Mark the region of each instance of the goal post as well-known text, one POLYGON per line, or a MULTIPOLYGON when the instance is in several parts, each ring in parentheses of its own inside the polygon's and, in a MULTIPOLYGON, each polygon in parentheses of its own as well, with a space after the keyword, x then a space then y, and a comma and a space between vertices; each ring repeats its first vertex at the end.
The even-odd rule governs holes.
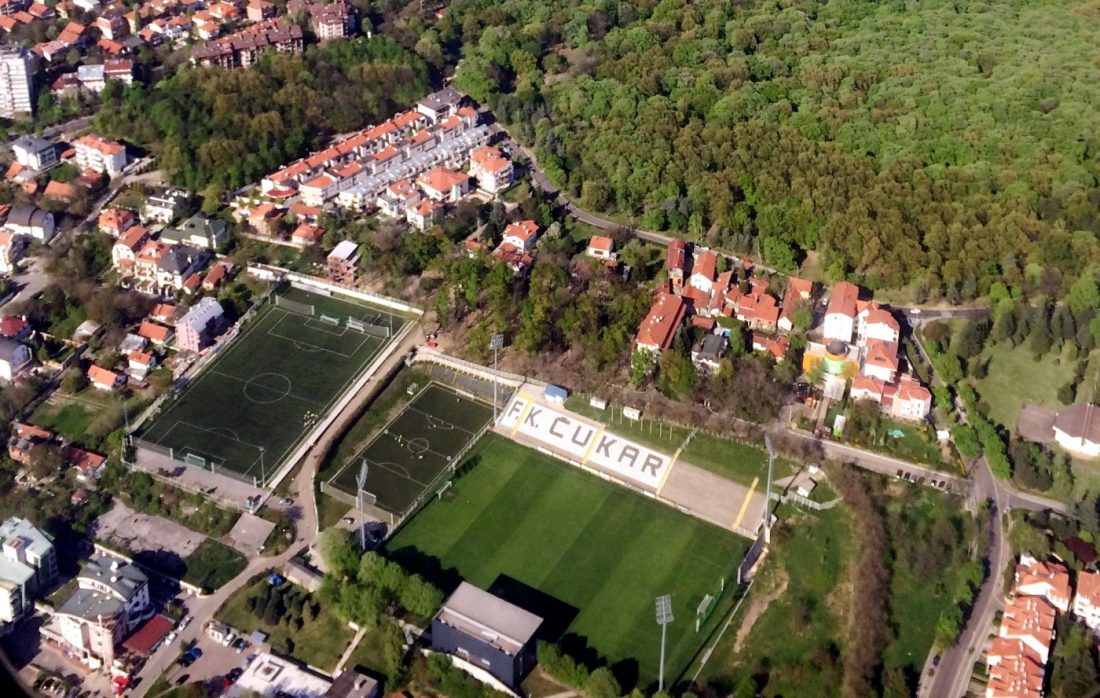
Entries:
POLYGON ((336 317, 323 314, 319 314, 318 319, 320 321, 335 327, 339 327, 343 324, 340 319, 336 317))
POLYGON ((280 307, 292 312, 313 317, 315 314, 315 308, 312 304, 308 304, 288 299, 283 296, 275 295, 275 306, 280 307))
POLYGON ((361 320, 349 317, 346 324, 348 328, 361 333, 383 338, 389 338, 391 335, 391 328, 387 325, 377 324, 369 321, 361 320))

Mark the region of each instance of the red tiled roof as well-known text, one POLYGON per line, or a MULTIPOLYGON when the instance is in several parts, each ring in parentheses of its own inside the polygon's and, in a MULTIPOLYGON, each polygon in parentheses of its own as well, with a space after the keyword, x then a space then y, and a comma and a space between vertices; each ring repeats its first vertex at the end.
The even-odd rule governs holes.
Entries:
POLYGON ((44 189, 43 196, 65 201, 72 201, 77 195, 76 189, 72 184, 59 182, 55 180, 51 180, 44 189))
POLYGON ((614 242, 610 237, 600 236, 594 236, 590 239, 588 248, 609 253, 613 250, 614 242))
POLYGON ((148 620, 129 637, 123 643, 124 647, 142 655, 149 655, 153 649, 171 630, 175 623, 164 615, 158 614, 148 620))
POLYGON ((111 370, 103 368, 94 364, 89 367, 87 372, 87 376, 92 383, 103 386, 112 387, 115 385, 119 374, 111 370))
POLYGON ((151 322, 146 321, 141 323, 138 331, 138 335, 157 342, 166 342, 172 334, 172 330, 170 328, 151 322))
POLYGON ((858 299, 859 289, 855 285, 848 282, 839 282, 834 287, 827 306, 827 314, 840 314, 850 317, 854 319, 857 312, 856 303, 858 299))
POLYGON ((683 272, 685 267, 686 243, 681 239, 675 238, 668 243, 667 256, 667 263, 669 271, 676 270, 683 272))
POLYGON ((698 275, 703 277, 710 281, 714 281, 717 271, 717 254, 711 250, 706 250, 695 259, 692 272, 692 276, 698 275))
POLYGON ((509 224, 505 229, 503 233, 503 237, 514 237, 520 240, 525 244, 538 235, 539 227, 535 221, 527 219, 525 220, 509 224))
POLYGON ((0 337, 9 338, 14 337, 22 333, 28 327, 28 323, 22 318, 14 316, 5 316, 0 318, 0 337))
POLYGON ((638 330, 636 336, 636 341, 639 345, 654 346, 661 350, 666 349, 670 347, 677 331, 682 323, 686 310, 686 306, 682 298, 671 294, 661 293, 657 298, 638 330))

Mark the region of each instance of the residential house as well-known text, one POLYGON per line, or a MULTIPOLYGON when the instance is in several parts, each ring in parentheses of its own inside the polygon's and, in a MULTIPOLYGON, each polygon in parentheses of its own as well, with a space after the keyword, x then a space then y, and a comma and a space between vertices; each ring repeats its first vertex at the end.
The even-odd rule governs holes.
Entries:
POLYGON ((23 343, 0 337, 0 381, 11 382, 32 363, 32 354, 29 347, 23 343))
POLYGON ((429 228, 443 215, 444 203, 428 199, 424 199, 408 207, 405 211, 406 221, 415 227, 419 231, 424 232, 429 228))
POLYGON ((139 327, 138 334, 147 339, 155 345, 163 347, 170 342, 174 335, 173 329, 157 323, 148 321, 143 321, 139 327))
POLYGON ((472 151, 470 155, 469 174, 477 180, 479 189, 490 194, 496 194, 510 186, 514 181, 514 167, 512 161, 504 157, 498 148, 490 146, 483 146, 472 151))
POLYGON ((181 351, 197 353, 211 344, 224 325, 224 311, 221 305, 216 299, 209 297, 204 297, 197 303, 182 317, 177 321, 175 327, 177 348, 181 351))
POLYGON ((184 190, 174 189, 166 189, 147 196, 142 211, 143 219, 147 222, 157 222, 168 224, 175 220, 183 211, 190 199, 190 194, 184 190))
POLYGON ((786 290, 783 297, 781 314, 777 324, 778 329, 785 332, 792 332, 795 328, 794 315, 801 307, 809 310, 812 302, 812 282, 792 276, 788 277, 786 290))
POLYGON ((226 259, 218 262, 211 266, 203 278, 202 283, 203 291, 212 292, 221 287, 224 283, 230 279, 235 270, 234 264, 226 259))
POLYGON ((586 255, 606 261, 614 261, 616 257, 614 250, 614 241, 612 238, 603 236, 593 236, 590 240, 586 249, 586 255))
POLYGON ((787 352, 789 348, 789 341, 787 337, 782 335, 770 335, 757 332, 753 332, 751 338, 753 350, 764 353, 772 357, 778 364, 785 360, 787 352))
POLYGON ((24 256, 26 237, 7 230, 0 229, 0 273, 7 274, 15 273, 18 265, 24 256))
POLYGON ((1077 586, 1073 601, 1073 614, 1088 627, 1095 632, 1100 632, 1100 573, 1096 572, 1080 571, 1077 575, 1077 586))
POLYGON ((708 334, 692 349, 691 356, 692 363, 702 375, 715 375, 718 371, 720 363, 728 348, 728 341, 725 336, 717 334, 708 334))
POLYGON ((177 306, 167 303, 157 303, 150 312, 148 317, 155 322, 163 323, 174 324, 175 318, 177 314, 177 306))
POLYGON ((196 248, 206 250, 213 250, 223 245, 228 239, 228 226, 223 220, 207 217, 200 214, 194 214, 178 227, 165 229, 160 236, 160 241, 170 245, 189 245, 196 248))
POLYGON ((339 243, 327 256, 327 264, 328 278, 335 283, 347 286, 352 286, 355 282, 360 256, 358 245, 354 241, 346 240, 339 243))
POLYGON ((11 422, 11 434, 8 438, 8 457, 22 465, 30 465, 34 447, 51 443, 58 436, 48 429, 22 422, 11 422))
POLYGON ((986 698, 1042 698, 1044 682, 1044 664, 1036 653, 1019 640, 996 637, 992 642, 986 656, 988 677, 984 694, 986 698))
POLYGON ((837 340, 845 342, 851 342, 854 336, 859 290, 855 285, 848 282, 839 282, 834 286, 827 305, 824 321, 823 333, 826 340, 837 340))
POLYGON ((87 371, 87 375, 93 387, 99 390, 111 392, 115 391, 126 385, 126 377, 124 374, 92 364, 87 371))
POLYGON ((688 280, 689 285, 709 296, 713 289, 713 285, 717 275, 717 268, 718 256, 713 250, 704 250, 695 256, 691 274, 688 280))
POLYGON ((75 471, 77 480, 83 482, 91 482, 99 479, 105 470, 107 458, 103 455, 89 451, 71 444, 64 449, 64 457, 67 464, 75 471))
POLYGON ((156 355, 150 351, 139 349, 134 349, 127 355, 129 374, 137 380, 144 380, 148 373, 156 367, 156 355))
POLYGON ((38 208, 29 204, 14 204, 11 209, 3 226, 14 233, 28 236, 41 242, 48 243, 53 237, 55 233, 55 221, 53 213, 38 208))
POLYGON ((893 382, 899 367, 898 350, 898 343, 874 339, 867 341, 863 354, 861 371, 864 375, 879 379, 887 383, 893 382))
POLYGON ((212 256, 208 250, 200 250, 185 244, 177 244, 169 248, 162 256, 157 266, 156 284, 161 289, 188 290, 192 291, 196 290, 201 280, 198 275, 207 265, 212 256))
POLYGON ((109 140, 93 134, 89 134, 77 139, 74 144, 76 151, 76 160, 80 167, 91 169, 97 172, 102 172, 112 177, 119 176, 127 163, 126 147, 121 143, 109 140))
POLYGON ((13 341, 22 342, 30 340, 33 334, 33 329, 29 322, 23 317, 10 315, 8 316, 0 316, 0 338, 7 339, 13 341))
POLYGON ((48 183, 43 192, 43 197, 66 203, 70 203, 78 197, 78 192, 74 185, 53 180, 48 183))
POLYGON ((1053 426, 1054 440, 1064 449, 1077 456, 1088 458, 1097 458, 1100 454, 1100 414, 1097 414, 1097 407, 1091 403, 1080 403, 1063 409, 1058 413, 1053 426))
POLYGON ((1029 556, 1023 555, 1016 567, 1014 575, 1014 586, 1016 593, 1044 598, 1055 608, 1064 614, 1069 611, 1072 594, 1070 586, 1070 575, 1068 569, 1062 564, 1051 561, 1039 561, 1029 556))
POLYGON ((931 392, 910 375, 905 373, 897 382, 884 385, 883 392, 882 406, 889 416, 899 420, 918 421, 926 419, 931 410, 932 397, 931 392))
POLYGON ((133 272, 138 281, 138 290, 149 293, 157 293, 157 276, 160 263, 171 247, 157 240, 148 239, 144 242, 136 254, 133 264, 133 272))
POLYGON ((245 11, 248 22, 259 22, 263 20, 272 18, 276 16, 276 7, 271 3, 264 0, 250 0, 245 11))
POLYGON ((15 140, 12 144, 13 153, 17 162, 26 167, 39 172, 45 172, 59 163, 57 146, 53 142, 30 135, 25 135, 15 140))
POLYGON ((635 339, 635 348, 648 351, 656 354, 671 347, 677 332, 682 325, 687 309, 686 304, 681 297, 666 293, 660 293, 638 330, 635 339))
POLYGON ((132 211, 125 209, 113 207, 104 209, 100 214, 97 220, 97 225, 100 230, 116 238, 120 237, 123 233, 131 228, 136 222, 136 216, 132 211))
POLYGON ((538 238, 539 232, 539 228, 536 222, 528 219, 509 224, 504 230, 502 238, 502 246, 509 245, 521 252, 528 252, 533 249, 538 238))
POLYGON ((438 201, 457 202, 468 193, 470 185, 470 178, 467 174, 444 167, 438 167, 425 173, 418 177, 417 182, 428 197, 438 201))
POLYGON ((269 237, 279 237, 282 232, 282 220, 287 210, 270 203, 264 203, 249 210, 247 219, 249 224, 257 234, 269 237))
POLYGON ((114 558, 96 556, 84 563, 77 579, 77 588, 57 606, 51 621, 40 629, 43 638, 60 646, 65 653, 91 668, 111 667, 115 659, 117 646, 137 628, 155 613, 150 598, 148 578, 137 566, 114 558))
POLYGON ((301 223, 291 232, 291 242, 302 247, 318 242, 324 237, 325 229, 318 226, 307 223, 301 223))
POLYGON ((56 552, 51 538, 24 518, 11 517, 0 526, 0 625, 4 626, 34 612, 34 599, 44 596, 58 581, 59 575, 56 552))
POLYGON ((1044 598, 1017 594, 1009 599, 1003 612, 999 635, 1004 638, 1019 640, 1028 649, 1035 653, 1044 667, 1049 660, 1050 651, 1055 632, 1056 609, 1044 598))
POLYGON ((448 86, 427 96, 417 103, 417 111, 431 119, 433 122, 438 121, 447 116, 456 114, 465 96, 452 87, 448 86))
POLYGON ((885 342, 896 343, 900 341, 900 326, 897 320, 890 312, 872 300, 864 308, 860 310, 857 316, 857 342, 864 344, 872 340, 877 340, 885 342))
POLYGON ((149 234, 147 229, 142 226, 135 225, 128 228, 118 239, 112 249, 112 263, 114 268, 118 270, 125 276, 129 276, 135 272, 135 264, 139 252, 145 249, 149 241, 149 234))
POLYGON ((100 15, 95 21, 93 25, 100 33, 105 38, 109 40, 117 40, 129 34, 130 28, 128 23, 122 14, 114 14, 110 15, 100 15))
POLYGON ((885 384, 882 380, 864 375, 852 377, 850 392, 850 396, 853 401, 870 400, 880 404, 882 403, 885 384))

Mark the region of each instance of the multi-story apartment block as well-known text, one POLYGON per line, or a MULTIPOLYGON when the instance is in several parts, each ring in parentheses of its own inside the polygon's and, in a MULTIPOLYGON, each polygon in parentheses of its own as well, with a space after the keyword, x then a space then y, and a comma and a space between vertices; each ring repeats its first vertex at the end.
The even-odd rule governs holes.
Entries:
POLYGON ((109 140, 93 134, 89 134, 77 139, 74 144, 76 152, 76 159, 81 168, 89 169, 106 174, 112 177, 119 175, 127 163, 126 147, 121 143, 109 140))
POLYGON ((0 116, 11 119, 21 115, 32 116, 34 103, 34 67, 32 54, 23 47, 15 45, 0 46, 0 116))
POLYGON ((12 517, 0 525, 0 595, 0 623, 9 623, 17 620, 33 608, 33 601, 56 583, 58 578, 58 570, 56 554, 52 541, 42 532, 25 519, 12 517))

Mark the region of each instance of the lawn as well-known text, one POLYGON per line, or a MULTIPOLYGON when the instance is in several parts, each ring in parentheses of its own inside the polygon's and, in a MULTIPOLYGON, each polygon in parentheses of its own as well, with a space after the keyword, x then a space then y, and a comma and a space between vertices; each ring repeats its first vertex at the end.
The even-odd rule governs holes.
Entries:
POLYGON ((391 556, 450 591, 462 579, 523 604, 549 621, 544 627, 547 637, 560 639, 567 651, 595 652, 612 666, 626 691, 635 685, 649 688, 656 680, 660 642, 654 619, 654 598, 671 593, 675 620, 668 628, 666 676, 680 675, 734 600, 730 583, 716 612, 696 635, 695 614, 705 594, 717 592, 721 578, 729 581, 748 543, 730 533, 495 435, 488 435, 477 444, 466 461, 470 467, 442 499, 432 502, 396 534, 386 547, 391 556))
POLYGON ((820 512, 808 512, 786 504, 781 511, 782 526, 774 532, 772 553, 742 610, 742 615, 755 598, 763 597, 786 584, 785 588, 754 622, 739 653, 734 654, 737 627, 744 616, 739 617, 724 636, 699 680, 717 685, 727 681, 736 682, 752 674, 764 674, 767 686, 763 696, 827 696, 836 694, 842 677, 841 658, 834 656, 838 647, 843 647, 847 617, 847 599, 844 592, 845 568, 853 550, 851 520, 844 506, 820 512))
MULTIPOLYGON (((246 634, 259 630, 268 634, 268 643, 278 651, 283 651, 289 638, 293 644, 293 657, 326 671, 332 669, 354 636, 354 632, 321 604, 316 618, 306 621, 301 629, 290 629, 284 621, 276 625, 268 624, 248 607, 248 598, 268 584, 265 576, 262 575, 227 600, 217 614, 219 620, 246 634)), ((317 598, 307 595, 308 603, 317 603, 317 598)))
POLYGON ((204 589, 214 590, 222 586, 243 571, 247 565, 245 558, 237 551, 213 539, 207 538, 194 552, 185 559, 187 570, 183 578, 184 581, 204 589))
MULTIPOLYGON (((764 450, 752 445, 721 438, 705 432, 697 432, 680 456, 683 460, 728 479, 750 486, 754 478, 765 478, 767 473, 767 455, 764 450)), ((566 399, 566 408, 573 412, 608 425, 610 431, 630 438, 640 443, 660 450, 670 455, 683 446, 684 442, 690 433, 689 429, 650 419, 632 420, 619 418, 617 409, 610 407, 606 410, 600 410, 591 406, 585 396, 572 396, 566 399)), ((775 465, 775 478, 782 478, 794 473, 794 466, 789 461, 778 459, 775 465)))
MULTIPOLYGON (((729 479, 750 486, 755 477, 764 482, 767 475, 767 453, 758 447, 717 437, 710 434, 699 432, 680 455, 683 460, 729 479)), ((775 463, 773 473, 775 479, 787 477, 795 473, 795 468, 790 461, 778 458, 775 463)))
POLYGON ((1067 343, 1060 354, 1053 352, 1036 362, 1026 342, 1016 347, 1005 341, 983 352, 982 359, 988 359, 988 375, 983 379, 975 381, 975 386, 981 400, 989 405, 989 415, 992 420, 1010 429, 1015 429, 1021 404, 1024 400, 1052 409, 1058 409, 1063 406, 1057 398, 1057 390, 1074 377, 1076 361, 1074 349, 1067 343))

